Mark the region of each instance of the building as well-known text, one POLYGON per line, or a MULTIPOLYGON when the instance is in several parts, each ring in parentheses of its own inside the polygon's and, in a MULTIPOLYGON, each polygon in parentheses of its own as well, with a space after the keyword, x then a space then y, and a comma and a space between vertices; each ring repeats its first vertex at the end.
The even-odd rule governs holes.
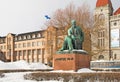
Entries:
POLYGON ((97 45, 97 49, 96 47, 92 45, 92 51, 96 53, 93 57, 92 59, 94 60, 98 59, 96 60, 100 59, 111 60, 111 59, 118 60, 120 59, 120 8, 119 8, 114 12, 112 4, 110 0, 97 0, 96 5, 95 12, 94 10, 94 15, 95 21, 99 21, 104 23, 103 24, 97 23, 100 24, 93 28, 97 28, 97 38, 95 39, 95 34, 94 36, 93 34, 91 39, 94 39, 94 40, 93 44, 95 42, 97 45))
MULTIPOLYGON (((57 50, 60 49, 64 40, 65 34, 61 33, 63 32, 54 27, 49 27, 45 30, 32 32, 18 34, 14 34, 10 33, 6 36, 2 37, 0 37, 0 56, 1 60, 8 61, 10 61, 25 60, 28 62, 41 62, 47 64, 51 64, 53 55, 55 55, 57 50)), ((92 56, 92 60, 96 60, 101 59, 109 60, 113 59, 118 60, 120 59, 120 52, 119 54, 120 48, 120 8, 118 8, 114 13, 112 4, 110 0, 97 0, 94 14, 94 18, 97 23, 96 27, 93 28, 97 30, 96 34, 92 34, 90 37, 91 37, 91 42, 88 38, 88 37, 85 37, 85 39, 87 38, 88 40, 85 40, 83 44, 83 49, 87 50, 85 51, 90 51, 94 52, 94 55, 92 56), (93 45, 94 44, 96 45, 93 45)), ((88 32, 85 33, 88 34, 88 32)))
POLYGON ((7 62, 11 62, 20 60, 24 60, 28 62, 40 62, 51 65, 52 60, 52 56, 56 53, 57 45, 56 47, 57 43, 57 28, 53 27, 49 27, 45 30, 37 31, 25 33, 18 34, 14 34, 10 33, 6 36, 2 37, 0 37, 0 60, 7 62))
POLYGON ((44 62, 45 58, 44 59, 45 55, 45 40, 44 36, 45 38, 44 31, 45 33, 44 29, 43 31, 27 32, 29 33, 14 34, 10 33, 6 36, 4 37, 0 37, 0 46, 1 54, 3 54, 4 55, 6 59, 3 61, 12 61, 10 62, 14 61, 21 60, 26 60, 28 62, 44 62))

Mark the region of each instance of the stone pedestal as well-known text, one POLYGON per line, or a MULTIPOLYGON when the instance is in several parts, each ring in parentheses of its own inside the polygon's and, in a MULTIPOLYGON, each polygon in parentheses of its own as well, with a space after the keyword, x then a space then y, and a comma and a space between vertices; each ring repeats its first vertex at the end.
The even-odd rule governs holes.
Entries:
POLYGON ((54 71, 55 70, 72 70, 77 71, 78 69, 85 68, 90 68, 90 62, 91 58, 90 55, 89 55, 86 53, 70 53, 66 54, 68 53, 64 53, 62 54, 58 54, 54 55, 53 60, 54 71))

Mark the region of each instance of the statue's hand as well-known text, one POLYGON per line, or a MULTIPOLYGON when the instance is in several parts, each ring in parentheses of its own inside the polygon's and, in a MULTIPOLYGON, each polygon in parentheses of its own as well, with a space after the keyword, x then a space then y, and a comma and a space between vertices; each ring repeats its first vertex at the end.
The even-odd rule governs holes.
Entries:
POLYGON ((73 39, 75 39, 75 36, 73 35, 70 37, 73 39))

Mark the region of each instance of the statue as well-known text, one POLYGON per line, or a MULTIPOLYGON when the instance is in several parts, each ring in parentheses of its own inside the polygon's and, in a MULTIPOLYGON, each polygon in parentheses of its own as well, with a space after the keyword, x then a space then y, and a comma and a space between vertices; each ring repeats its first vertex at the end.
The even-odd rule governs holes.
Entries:
POLYGON ((73 49, 77 50, 82 49, 82 44, 84 40, 84 33, 83 33, 81 28, 78 26, 76 26, 76 21, 74 20, 71 21, 71 26, 68 30, 68 35, 65 37, 64 42, 62 47, 59 51, 67 50, 72 51, 73 49))

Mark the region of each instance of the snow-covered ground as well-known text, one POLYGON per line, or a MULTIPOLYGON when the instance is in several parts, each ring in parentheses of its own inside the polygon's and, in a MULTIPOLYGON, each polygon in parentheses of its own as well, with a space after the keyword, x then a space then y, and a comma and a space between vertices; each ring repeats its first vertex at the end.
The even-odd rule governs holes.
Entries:
POLYGON ((83 68, 81 69, 80 69, 76 72, 73 70, 63 71, 65 70, 56 70, 50 72, 59 72, 70 73, 93 73, 97 71, 94 71, 88 68, 83 68))
POLYGON ((81 68, 83 69, 80 69, 76 72, 79 73, 92 73, 97 72, 87 68, 81 68))
MULTIPOLYGON (((24 78, 24 74, 25 76, 26 72, 17 72, 15 73, 5 73, 4 72, 5 76, 6 77, 0 78, 0 82, 61 82, 59 81, 52 81, 54 80, 48 81, 39 81, 29 80, 25 80, 24 78)), ((27 71, 27 73, 28 73, 28 72, 27 71)))
MULTIPOLYGON (((32 73, 30 72, 16 72, 12 73, 4 73, 5 76, 1 78, 0 77, 0 82, 63 82, 61 81, 56 81, 52 80, 48 81, 39 81, 29 80, 25 80, 24 77, 25 74, 32 73)), ((81 69, 76 72, 72 71, 73 70, 67 71, 60 70, 52 71, 53 72, 64 72, 67 73, 65 72, 76 73, 85 73, 90 72, 88 73, 92 72, 96 72, 94 71, 93 71, 87 68, 83 68, 81 69)))
POLYGON ((37 69, 52 69, 52 67, 50 67, 39 62, 37 63, 27 63, 26 61, 22 60, 14 62, 8 62, 8 63, 0 61, 0 70, 8 70, 21 69, 34 69, 32 70, 37 69))
MULTIPOLYGON (((30 64, 25 61, 21 60, 20 61, 12 62, 7 63, 0 61, 0 70, 6 70, 4 69, 8 70, 21 69, 34 69, 32 70, 37 69, 54 69, 50 67, 43 64, 39 62, 40 63, 30 63, 30 64)), ((48 81, 40 81, 26 80, 24 79, 24 75, 28 73, 31 73, 29 72, 12 72, 14 73, 10 72, 12 73, 4 73, 5 76, 1 78, 0 77, 0 82, 62 82, 60 81, 52 81, 54 80, 48 81)), ((92 72, 96 72, 94 71, 93 71, 87 68, 82 68, 84 69, 80 69, 76 72, 75 72, 72 70, 68 71, 58 70, 50 71, 53 72, 64 72, 77 73, 81 73, 92 72)))

